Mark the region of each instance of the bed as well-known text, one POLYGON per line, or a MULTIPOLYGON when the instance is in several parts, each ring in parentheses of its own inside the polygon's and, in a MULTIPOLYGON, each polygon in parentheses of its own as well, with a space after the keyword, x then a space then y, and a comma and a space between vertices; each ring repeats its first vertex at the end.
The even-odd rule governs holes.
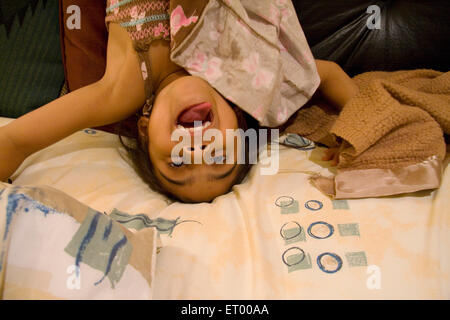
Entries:
MULTIPOLYGON (((12 184, 2 183, 0 187, 0 251, 0 286, 2 299, 450 299, 450 153, 446 157, 442 182, 440 189, 388 197, 333 201, 310 184, 309 177, 315 173, 329 175, 335 169, 321 159, 325 149, 293 134, 289 141, 296 141, 296 148, 279 147, 280 167, 277 176, 260 175, 261 164, 255 165, 244 182, 211 203, 193 204, 172 203, 146 186, 131 167, 116 134, 94 128, 87 128, 29 157, 12 177, 12 184)), ((449 49, 443 44, 435 59, 413 56, 395 65, 388 65, 385 58, 373 61, 372 53, 365 54, 362 40, 373 34, 355 35, 351 30, 364 28, 369 4, 362 0, 358 5, 342 3, 326 10, 335 10, 337 19, 325 25, 312 22, 320 10, 315 1, 296 1, 295 5, 306 34, 316 57, 324 59, 332 57, 353 74, 373 68, 383 70, 423 67, 420 63, 431 62, 426 66, 448 71, 448 63, 442 51, 449 49), (350 35, 351 44, 342 42, 342 36, 350 35), (348 49, 337 50, 338 42, 348 49), (325 35, 323 30, 338 30, 325 35), (336 49, 330 53, 326 46, 336 49)), ((420 1, 405 8, 405 1, 379 2, 380 7, 390 14, 382 15, 383 19, 419 12, 420 1)), ((436 0, 433 12, 437 17, 447 3, 436 0)), ((445 37, 445 31, 432 33, 424 42, 433 37, 445 37)), ((401 43, 392 48, 392 58, 402 47, 401 43)), ((398 38, 384 37, 382 31, 376 35, 391 42, 398 38)), ((12 120, 0 117, 0 126, 12 120)), ((424 39, 419 27, 416 34, 419 39, 424 39)))
MULTIPOLYGON (((307 182, 311 172, 326 173, 333 169, 320 160, 324 149, 310 144, 295 149, 280 147, 280 172, 274 176, 261 175, 259 165, 253 168, 247 180, 210 204, 191 204, 169 203, 161 196, 149 190, 129 166, 116 135, 87 128, 26 159, 13 177, 14 185, 2 185, 2 213, 21 195, 22 202, 13 213, 1 216, 10 218, 7 246, 3 241, 3 298, 130 299, 421 299, 448 299, 450 292, 450 218, 448 212, 450 193, 450 171, 447 160, 441 189, 385 198, 332 201, 307 182), (114 274, 94 259, 78 259, 80 248, 87 245, 79 239, 87 236, 94 212, 102 217, 104 225, 114 222, 114 228, 128 237, 134 249, 144 255, 134 262, 124 245, 113 258, 113 266, 127 265, 114 274), (89 212, 81 218, 74 215, 74 211, 89 212), (105 275, 110 279, 99 282, 105 275)), ((101 240, 91 241, 86 254, 111 256, 115 245, 104 248, 101 240)), ((103 230, 99 222, 96 231, 101 234, 103 230)), ((120 243, 117 235, 112 244, 120 243)), ((1 125, 10 120, 2 118, 1 125)))

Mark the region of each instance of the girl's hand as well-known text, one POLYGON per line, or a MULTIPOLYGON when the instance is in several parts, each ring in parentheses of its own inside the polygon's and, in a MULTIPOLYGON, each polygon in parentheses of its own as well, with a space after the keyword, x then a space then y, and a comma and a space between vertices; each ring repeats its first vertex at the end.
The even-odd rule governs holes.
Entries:
POLYGON ((342 152, 345 148, 349 146, 349 145, 346 141, 339 138, 338 137, 338 141, 340 141, 340 145, 337 147, 332 147, 326 150, 325 151, 324 155, 322 158, 323 161, 331 161, 331 165, 333 166, 337 166, 338 165, 340 161, 339 157, 342 152))
POLYGON ((339 147, 334 147, 326 150, 324 155, 322 158, 323 161, 331 161, 331 166, 337 166, 339 163, 339 159, 341 148, 339 147))

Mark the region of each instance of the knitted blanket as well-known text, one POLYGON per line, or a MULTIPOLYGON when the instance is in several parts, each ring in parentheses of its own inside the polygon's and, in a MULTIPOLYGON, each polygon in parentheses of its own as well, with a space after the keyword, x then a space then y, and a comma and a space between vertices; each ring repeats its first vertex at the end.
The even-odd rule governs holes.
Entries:
POLYGON ((431 70, 413 70, 392 72, 369 72, 357 76, 353 79, 359 87, 359 94, 347 103, 339 115, 322 101, 316 100, 298 111, 285 126, 285 133, 297 133, 311 140, 333 147, 341 143, 337 174, 333 177, 314 176, 310 179, 314 185, 333 198, 359 198, 391 195, 439 187, 442 173, 442 162, 446 154, 446 145, 443 134, 450 134, 450 72, 444 73, 431 70))

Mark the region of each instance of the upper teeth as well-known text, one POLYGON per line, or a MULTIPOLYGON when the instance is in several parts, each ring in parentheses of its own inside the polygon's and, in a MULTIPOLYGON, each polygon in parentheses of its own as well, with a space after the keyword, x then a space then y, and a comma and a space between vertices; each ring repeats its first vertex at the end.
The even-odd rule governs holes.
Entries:
POLYGON ((196 126, 188 128, 186 128, 183 126, 179 124, 178 126, 177 124, 177 129, 184 130, 188 130, 190 132, 202 131, 211 125, 211 123, 210 121, 206 121, 200 126, 196 126))

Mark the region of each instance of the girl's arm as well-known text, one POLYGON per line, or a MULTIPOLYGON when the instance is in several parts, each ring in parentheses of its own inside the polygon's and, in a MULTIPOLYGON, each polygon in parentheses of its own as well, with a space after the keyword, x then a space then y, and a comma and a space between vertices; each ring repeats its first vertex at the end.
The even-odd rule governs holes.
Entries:
POLYGON ((321 81, 319 89, 326 99, 330 102, 340 111, 349 100, 358 93, 358 87, 354 82, 342 69, 339 65, 331 61, 320 60, 316 60, 316 65, 321 81))
MULTIPOLYGON (((316 60, 316 63, 321 82, 319 89, 323 96, 340 111, 348 101, 358 93, 359 89, 352 79, 346 74, 338 64, 330 61, 320 60, 316 60)), ((331 161, 331 165, 335 166, 339 164, 339 157, 341 152, 345 145, 341 143, 340 147, 330 148, 326 150, 322 160, 327 161, 331 161)))
POLYGON ((0 180, 4 181, 17 169, 26 157, 66 137, 83 128, 100 126, 116 122, 133 114, 145 102, 145 92, 137 55, 125 30, 111 23, 107 53, 107 66, 103 78, 97 82, 63 96, 19 118, 0 128, 0 180))

